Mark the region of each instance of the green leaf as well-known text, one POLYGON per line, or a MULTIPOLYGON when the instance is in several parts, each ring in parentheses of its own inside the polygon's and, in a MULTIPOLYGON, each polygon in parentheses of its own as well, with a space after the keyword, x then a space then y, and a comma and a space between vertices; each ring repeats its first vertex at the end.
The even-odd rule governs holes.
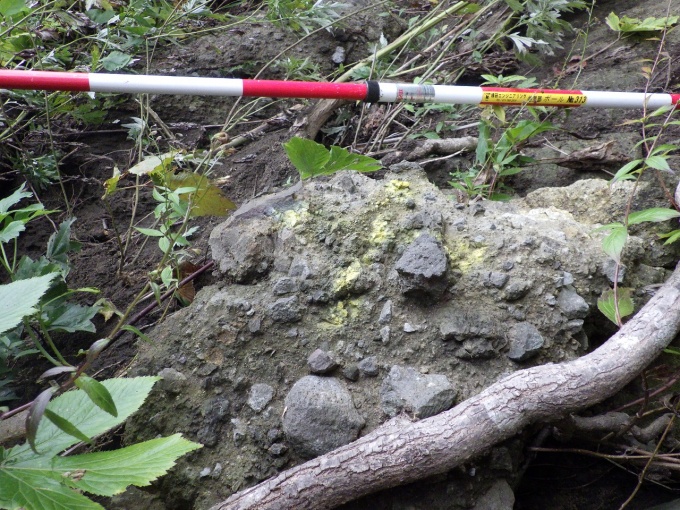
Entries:
POLYGON ((490 133, 490 129, 487 123, 481 123, 479 129, 478 143, 476 150, 476 163, 481 166, 485 164, 487 159, 489 150, 490 133))
POLYGON ((612 30, 616 31, 620 31, 621 29, 619 21, 620 21, 619 17, 613 12, 611 12, 606 18, 606 23, 612 30))
POLYGON ((152 341, 150 337, 149 337, 136 327, 132 325, 128 324, 124 325, 121 329, 129 331, 133 333, 139 337, 142 340, 148 343, 152 343, 152 341))
POLYGON ((169 174, 164 177, 164 182, 167 187, 177 193, 179 200, 186 204, 190 201, 191 205, 190 217, 217 216, 226 216, 230 210, 235 210, 236 206, 233 201, 225 197, 221 189, 215 185, 204 175, 188 172, 184 172, 176 174, 169 174))
POLYGON ((44 416, 48 419, 61 430, 66 433, 84 442, 92 444, 92 440, 85 435, 66 419, 60 416, 48 409, 44 409, 44 416))
POLYGON ((18 510, 22 509, 31 510, 106 510, 102 506, 92 501, 86 497, 70 489, 60 481, 46 477, 42 472, 26 469, 13 469, 9 466, 0 467, 0 507, 12 510, 18 510))
POLYGON ((372 158, 364 155, 351 153, 346 149, 336 146, 331 146, 330 151, 330 156, 329 160, 323 169, 323 174, 332 174, 344 170, 353 170, 361 172, 370 172, 379 170, 382 166, 379 162, 372 158))
POLYGON ((99 307, 95 306, 83 306, 75 303, 62 301, 57 304, 44 306, 41 318, 44 322, 45 327, 51 330, 58 330, 71 333, 78 331, 94 332, 97 330, 91 320, 97 314, 99 307))
POLYGON ((668 245, 673 243, 680 239, 680 229, 676 229, 668 233, 659 235, 659 238, 663 239, 664 238, 668 239, 664 242, 664 245, 668 245))
POLYGON ((118 411, 111 395, 103 384, 88 376, 82 375, 75 380, 75 385, 86 393, 93 403, 106 412, 115 417, 118 415, 118 411))
MULTIPOLYGON (((21 187, 16 190, 9 196, 0 200, 0 215, 3 215, 8 212, 11 207, 16 204, 24 198, 32 197, 32 193, 24 191, 26 185, 22 183, 21 187)), ((0 1, 0 5, 2 5, 3 1, 0 1)), ((0 8, 0 13, 2 13, 1 10, 0 8)))
POLYGON ((306 179, 318 175, 329 160, 331 156, 329 151, 322 145, 311 140, 297 137, 293 137, 290 141, 283 146, 291 162, 299 172, 301 179, 306 179))
POLYGON ((637 169, 643 160, 641 159, 637 159, 628 163, 621 168, 617 172, 612 179, 612 183, 622 180, 631 179, 632 177, 632 172, 637 169))
MULTIPOLYGON (((597 305, 599 310, 610 320, 615 324, 618 324, 616 316, 616 305, 615 294, 612 289, 608 289, 598 298, 597 305)), ((618 297, 619 317, 623 318, 633 313, 634 309, 634 304, 631 295, 631 289, 623 288, 618 288, 618 297)))
POLYGON ((151 237, 163 237, 164 235, 163 233, 158 230, 154 229, 144 228, 138 227, 134 227, 135 229, 136 230, 145 235, 151 237))
POLYGON ((119 70, 133 62, 133 58, 129 55, 120 51, 114 50, 106 56, 100 59, 100 63, 105 70, 110 71, 114 71, 119 70))
MULTIPOLYGON (((124 422, 130 415, 140 408, 155 383, 160 377, 138 377, 136 378, 118 378, 106 380, 101 382, 110 393, 118 411, 118 416, 114 417, 102 410, 93 403, 84 391, 80 390, 69 391, 57 397, 51 401, 48 407, 52 412, 61 416, 68 416, 70 422, 84 434, 89 437, 96 437, 124 422)), ((38 429, 35 441, 36 448, 45 456, 54 456, 76 443, 77 439, 70 435, 65 433, 48 420, 42 420, 38 429)), ((10 449, 7 455, 7 462, 22 462, 33 457, 33 453, 28 445, 24 444, 10 449)))
POLYGON ((622 226, 613 228, 607 236, 603 239, 602 244, 603 251, 616 262, 620 264, 620 258, 628 236, 627 229, 622 226))
POLYGON ((49 287, 51 282, 58 273, 50 273, 43 276, 16 281, 0 286, 0 334, 7 332, 17 326, 21 321, 23 317, 33 314, 37 311, 35 307, 49 287))
POLYGON ((662 156, 654 155, 656 156, 651 156, 647 157, 644 161, 646 165, 652 168, 659 170, 668 172, 672 172, 670 167, 666 158, 662 156))
POLYGON ((666 208, 651 208, 641 211, 631 213, 628 218, 628 225, 633 225, 645 222, 660 222, 679 217, 680 213, 674 209, 666 208))
POLYGON ((0 0, 0 14, 4 17, 9 17, 28 9, 28 7, 25 0, 0 0))
POLYGON ((134 175, 146 175, 155 172, 167 172, 171 169, 174 158, 177 153, 176 151, 162 154, 158 156, 151 156, 147 157, 129 169, 128 172, 134 175))
POLYGON ((77 218, 71 218, 61 223, 57 232, 51 235, 48 241, 46 253, 46 257, 50 260, 58 262, 64 265, 68 266, 68 253, 77 252, 81 249, 81 243, 75 241, 71 241, 71 226, 77 218))
POLYGON ((18 238, 21 233, 25 230, 25 222, 21 221, 12 221, 0 231, 0 243, 6 243, 14 239, 18 238))
POLYGON ((148 486, 152 481, 165 474, 175 463, 176 459, 191 451, 201 448, 200 444, 184 439, 179 433, 171 436, 151 440, 113 451, 91 453, 67 457, 57 457, 51 464, 54 470, 60 473, 82 472, 83 476, 68 482, 75 488, 94 494, 105 496, 111 496, 124 491, 128 485, 148 486))

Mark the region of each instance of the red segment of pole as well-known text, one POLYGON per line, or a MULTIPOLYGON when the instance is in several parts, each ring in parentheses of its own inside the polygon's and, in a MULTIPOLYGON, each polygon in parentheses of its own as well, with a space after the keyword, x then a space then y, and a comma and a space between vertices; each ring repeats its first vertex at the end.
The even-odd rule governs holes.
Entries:
POLYGON ((680 109, 680 94, 670 94, 671 98, 671 103, 675 105, 676 105, 676 109, 680 109))
POLYGON ((302 98, 318 98, 335 99, 358 100, 365 100, 367 96, 367 83, 327 83, 263 80, 243 80, 243 96, 250 97, 302 98))
POLYGON ((0 70, 0 82, 4 88, 11 89, 44 90, 52 91, 63 90, 82 92, 90 91, 89 77, 87 73, 56 72, 52 71, 32 71, 0 70))

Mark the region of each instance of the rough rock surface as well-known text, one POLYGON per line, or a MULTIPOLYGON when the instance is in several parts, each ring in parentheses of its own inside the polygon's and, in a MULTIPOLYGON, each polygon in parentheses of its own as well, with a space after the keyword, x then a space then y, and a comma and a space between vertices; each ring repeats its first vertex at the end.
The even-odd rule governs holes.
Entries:
MULTIPOLYGON (((425 380, 433 373, 447 379, 460 402, 510 372, 530 365, 569 360, 583 354, 590 341, 600 341, 609 327, 596 308, 597 297, 611 285, 595 225, 612 222, 624 208, 631 183, 616 184, 609 193, 606 181, 582 181, 562 190, 537 190, 522 200, 464 205, 431 184, 418 166, 410 163, 378 180, 350 171, 310 182, 276 210, 248 217, 230 218, 212 234, 211 246, 223 283, 200 289, 193 304, 170 317, 150 334, 156 343, 142 345, 130 375, 164 374, 169 380, 157 386, 140 413, 131 419, 125 432, 130 442, 179 431, 206 446, 180 459, 177 467, 157 487, 168 507, 204 509, 244 487, 252 485, 331 447, 331 443, 315 446, 313 436, 344 427, 346 435, 334 445, 374 429, 386 419, 380 396, 388 366, 410 367, 425 380), (333 378, 309 376, 308 358, 319 348, 339 364, 333 378), (301 381, 314 381, 313 390, 300 391, 301 381), (577 201, 562 200, 560 193, 577 201)), ((520 441, 503 456, 488 455, 462 470, 455 470, 430 483, 384 493, 348 509, 391 508, 403 500, 417 510, 470 508, 502 472, 506 478, 512 474, 493 467, 518 465, 522 447, 520 441), (453 503, 442 504, 433 493, 462 495, 453 503)), ((623 257, 627 268, 623 285, 637 289, 663 281, 671 254, 657 242, 632 235, 623 257)), ((445 406, 431 411, 415 406, 405 411, 425 415, 445 406)), ((636 306, 643 304, 645 293, 635 294, 636 306)))
POLYGON ((452 407, 457 393, 446 376, 439 374, 421 374, 411 367, 403 367, 394 365, 384 380, 380 392, 382 409, 388 416, 393 417, 402 412, 406 412, 420 419, 435 415, 452 407))
POLYGON ((350 394, 337 379, 314 376, 306 376, 295 383, 285 399, 286 412, 283 417, 283 430, 290 445, 303 457, 316 457, 355 440, 365 423, 355 408, 350 394))

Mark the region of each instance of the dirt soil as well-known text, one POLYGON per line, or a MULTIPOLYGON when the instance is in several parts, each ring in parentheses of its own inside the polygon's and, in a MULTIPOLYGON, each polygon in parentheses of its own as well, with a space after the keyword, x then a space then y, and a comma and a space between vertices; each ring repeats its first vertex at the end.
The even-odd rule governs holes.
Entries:
MULTIPOLYGON (((56 141, 73 152, 60 166, 70 207, 76 217, 75 236, 83 245, 81 252, 72 258, 71 288, 95 286, 120 309, 124 309, 143 286, 160 253, 154 243, 146 243, 143 235, 133 233, 128 257, 119 272, 120 254, 114 231, 126 231, 133 207, 133 193, 127 190, 117 194, 108 212, 102 203, 104 181, 112 176, 114 166, 125 170, 137 161, 134 145, 121 125, 140 113, 134 97, 130 97, 107 113, 106 123, 93 129, 55 133, 56 141)), ((666 8, 654 0, 598 1, 590 20, 584 13, 568 18, 575 28, 589 27, 588 39, 566 40, 563 49, 536 68, 516 62, 511 52, 497 51, 485 65, 467 66, 465 84, 481 83, 481 74, 496 70, 496 63, 506 75, 514 73, 537 77, 540 85, 570 88, 644 91, 645 79, 641 74, 642 58, 655 58, 658 42, 632 38, 617 39, 602 21, 610 11, 635 17, 662 16, 666 8)), ((237 205, 292 182, 298 177, 280 145, 291 137, 291 129, 312 105, 311 101, 260 101, 264 108, 230 132, 231 139, 266 123, 265 133, 227 155, 213 169, 212 178, 228 178, 222 189, 237 205)), ((180 45, 158 49, 149 71, 154 74, 250 77, 285 48, 295 43, 297 36, 265 23, 250 23, 229 31, 196 38, 180 45)), ((580 457, 571 459, 538 456, 517 493, 517 509, 609 509, 614 494, 627 494, 635 487, 636 476, 625 474, 612 475, 611 468, 580 457)), ((551 120, 565 128, 533 143, 527 150, 549 160, 579 149, 614 140, 617 154, 625 160, 635 154, 634 144, 641 139, 639 125, 621 125, 626 120, 640 115, 634 111, 581 109, 569 112, 556 112, 551 120)), ((236 101, 228 98, 157 96, 150 98, 150 106, 175 137, 170 140, 156 121, 159 150, 175 147, 190 149, 209 148, 211 137, 221 129, 236 101)), ((392 16, 378 17, 367 13, 333 33, 322 31, 285 53, 300 58, 310 58, 325 75, 338 66, 330 59, 337 46, 346 48, 347 63, 367 56, 369 44, 379 40, 381 33, 391 41, 400 31, 404 20, 395 8, 392 16)), ((594 159, 575 169, 548 163, 527 169, 509 183, 520 196, 538 187, 567 185, 581 178, 609 178, 613 167, 594 159)), ((666 54, 651 82, 653 91, 677 91, 680 84, 680 39, 676 30, 668 35, 666 54)), ((127 333, 98 360, 99 378, 123 374, 135 353, 134 338, 127 333)), ((348 145, 356 136, 359 143, 371 139, 370 123, 354 132, 361 112, 359 105, 343 105, 324 127, 350 126, 339 142, 348 145)), ((193 223, 200 228, 191 241, 197 267, 210 260, 207 244, 209 234, 222 218, 200 218, 193 223)), ((21 248, 33 256, 43 251, 55 224, 46 219, 34 222, 21 248)), ((433 181, 447 187, 448 173, 471 163, 473 155, 469 154, 428 164, 424 167, 433 181)), ((61 211, 51 217, 56 224, 67 215, 61 189, 56 185, 35 191, 47 208, 61 211)), ((97 317, 98 333, 60 339, 61 345, 72 355, 107 333, 110 324, 97 317)), ((676 491, 656 485, 647 487, 631 508, 642 508, 671 499, 676 491)), ((146 227, 155 204, 149 189, 144 191, 137 206, 138 225, 146 227)), ((21 403, 31 399, 39 387, 33 383, 36 367, 18 367, 27 378, 20 387, 21 403)), ((393 111, 394 106, 369 106, 363 115, 377 120, 393 111)), ((23 179, 10 173, 2 178, 3 196, 15 189, 23 179)), ((162 318, 162 310, 148 314, 140 326, 144 331, 162 318)), ((476 121, 477 109, 462 110, 460 126, 476 121)), ((283 78, 283 70, 270 65, 261 78, 283 78)), ((206 272, 195 281, 197 289, 213 281, 212 273, 206 272)), ((316 137, 321 141, 339 141, 332 129, 316 137)), ((455 136, 477 135, 475 126, 455 131, 455 136)), ((423 8, 423 2, 396 2, 406 9, 423 8)), ((405 147, 389 147, 376 157, 391 156, 405 147)), ((432 114, 423 126, 433 126, 445 117, 432 114)), ((166 313, 170 313, 180 305, 173 301, 166 313)), ((680 3, 672 1, 675 12, 680 3)))

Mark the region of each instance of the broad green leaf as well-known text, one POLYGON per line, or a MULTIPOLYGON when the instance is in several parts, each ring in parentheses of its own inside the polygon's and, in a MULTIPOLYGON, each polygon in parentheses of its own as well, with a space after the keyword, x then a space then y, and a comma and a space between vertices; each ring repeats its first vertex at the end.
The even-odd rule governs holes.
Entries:
POLYGON ((21 321, 23 317, 33 314, 37 311, 35 307, 49 287, 51 282, 58 273, 50 273, 46 275, 22 280, 18 280, 4 285, 0 285, 0 334, 7 332, 17 326, 21 321))
MULTIPOLYGON (((616 305, 615 294, 612 289, 608 289, 598 298, 597 305, 599 310, 610 320, 615 324, 618 324, 616 318, 616 305)), ((618 288, 618 297, 619 315, 621 319, 633 313, 634 309, 634 304, 631 295, 631 290, 626 288, 618 288)))
POLYGON ((47 477, 41 472, 28 469, 9 469, 5 467, 0 467, 0 507, 11 510, 106 510, 100 505, 92 501, 85 496, 70 489, 59 481, 47 477))
POLYGON ((19 13, 24 10, 29 10, 25 0, 0 0, 0 14, 4 17, 9 17, 19 13))
MULTIPOLYGON (((113 176, 105 181, 104 185, 105 189, 104 196, 101 198, 106 198, 116 192, 118 183, 121 177, 121 173, 118 167, 114 167, 113 176)), ((93 47, 96 48, 96 46, 93 47)))
MULTIPOLYGON (((84 434, 89 437, 96 437, 124 422, 130 415, 139 409, 151 390, 158 377, 138 377, 136 378, 119 378, 106 380, 101 382, 111 395, 118 411, 118 416, 114 417, 97 407, 82 390, 75 390, 64 393, 51 401, 48 408, 56 414, 68 417, 69 421, 84 434)), ((48 420, 42 420, 38 429, 35 442, 37 450, 46 456, 54 456, 76 443, 77 439, 65 433, 48 420)), ((31 459, 34 455, 29 446, 25 444, 9 449, 7 455, 7 460, 13 462, 21 462, 31 459)))
POLYGON ((45 326, 51 330, 58 330, 71 333, 78 331, 95 332, 96 329, 91 320, 97 313, 100 307, 95 306, 89 306, 89 307, 66 301, 63 301, 58 304, 53 306, 44 306, 41 317, 45 326))
POLYGON ((621 226, 612 229, 608 235, 603 239, 602 244, 603 251, 616 262, 620 264, 620 258, 628 236, 627 230, 625 227, 621 226))
POLYGON ((128 65, 133 62, 132 56, 122 52, 115 50, 99 60, 100 63, 105 70, 110 71, 114 71, 122 69, 128 65))
POLYGON ((359 154, 354 154, 343 148, 336 146, 331 146, 330 151, 330 156, 329 160, 323 169, 323 174, 332 174, 344 170, 353 170, 361 172, 370 172, 379 170, 383 166, 377 161, 370 157, 359 154))
POLYGON ((310 140, 297 137, 293 137, 289 142, 282 144, 291 162, 297 169, 302 179, 306 179, 322 173, 322 169, 330 159, 330 153, 323 145, 310 140))
POLYGON ((183 172, 178 174, 169 174, 165 176, 164 181, 166 186, 177 193, 180 199, 184 202, 191 200, 191 208, 190 217, 215 216, 226 216, 230 210, 235 210, 236 206, 232 201, 225 197, 221 189, 215 185, 204 175, 188 172, 183 172))
POLYGON ((644 161, 646 165, 652 168, 659 170, 668 172, 672 172, 670 167, 666 158, 662 156, 654 155, 656 156, 651 156, 647 157, 644 161))
POLYGON ((176 459, 191 451, 201 448, 200 444, 184 439, 179 433, 168 437, 154 439, 113 451, 91 453, 67 457, 58 457, 49 465, 61 476, 65 473, 83 472, 83 476, 68 481, 69 485, 81 490, 97 495, 110 496, 124 491, 128 485, 148 486, 152 481, 165 474, 175 463, 176 459))
POLYGON ((616 222, 609 224, 603 225, 592 230, 591 233, 593 233, 603 231, 610 231, 620 227, 621 227, 625 226, 621 223, 616 222))
MULTIPOLYGON (((16 204, 24 198, 32 197, 32 193, 24 191, 25 187, 25 184, 23 184, 9 196, 0 200, 0 214, 4 214, 8 212, 11 207, 16 204)), ((3 3, 0 1, 0 5, 3 3)))
POLYGON ((88 376, 82 375, 75 380, 75 385, 86 393, 89 397, 91 401, 101 409, 113 416, 116 417, 118 413, 115 404, 111 395, 104 385, 98 381, 88 376))
POLYGON ((611 12, 605 19, 606 23, 612 30, 616 31, 620 31, 621 29, 619 21, 620 21, 619 17, 613 12, 611 12))
POLYGON ((21 233, 25 230, 25 222, 21 221, 12 221, 0 231, 0 243, 6 243, 14 239, 18 238, 21 233))
POLYGON ((66 433, 84 442, 92 444, 92 440, 85 435, 68 421, 67 419, 60 416, 53 412, 48 409, 44 409, 44 416, 48 419, 61 430, 66 433))
POLYGON ((664 208, 651 208, 641 211, 631 213, 628 218, 628 224, 633 225, 645 222, 660 222, 679 217, 680 213, 674 209, 664 208))
POLYGON ((159 155, 161 156, 149 156, 129 169, 128 172, 134 175, 146 175, 155 172, 166 172, 172 168, 172 165, 176 152, 170 152, 159 155))

